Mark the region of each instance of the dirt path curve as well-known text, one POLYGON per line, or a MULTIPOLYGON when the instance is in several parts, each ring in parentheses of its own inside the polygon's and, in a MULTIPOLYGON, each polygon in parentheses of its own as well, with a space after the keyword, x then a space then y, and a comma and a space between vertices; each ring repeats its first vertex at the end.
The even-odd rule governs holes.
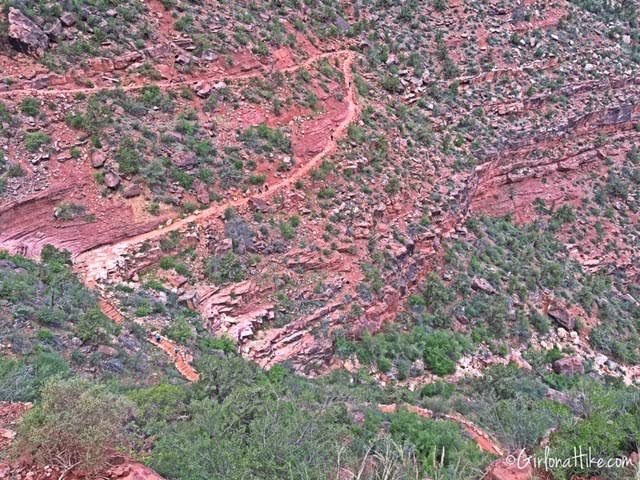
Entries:
POLYGON ((170 357, 179 373, 188 380, 192 382, 195 382, 199 380, 200 376, 196 369, 191 365, 192 355, 182 348, 177 346, 176 344, 167 338, 158 334, 150 333, 149 342, 162 350, 170 357))
MULTIPOLYGON (((25 88, 8 89, 0 91, 0 98, 8 96, 12 97, 25 95, 34 96, 53 96, 67 94, 90 94, 105 90, 119 89, 126 92, 140 90, 149 86, 157 86, 163 88, 179 87, 194 84, 205 81, 210 82, 215 82, 227 80, 245 80, 260 77, 274 72, 266 66, 262 69, 246 73, 232 73, 226 74, 218 72, 204 72, 191 76, 187 79, 179 81, 171 79, 155 82, 142 82, 121 86, 115 85, 108 87, 77 87, 75 83, 69 83, 67 87, 61 86, 49 89, 25 88)), ((310 66, 320 60, 342 56, 353 57, 354 51, 346 49, 326 51, 310 57, 302 63, 275 70, 279 73, 291 73, 310 66)), ((88 77, 87 80, 95 79, 95 77, 88 77)))
MULTIPOLYGON (((174 221, 169 225, 135 236, 114 244, 105 245, 78 255, 75 260, 76 271, 82 276, 85 283, 91 287, 95 286, 98 280, 107 278, 109 272, 115 270, 123 257, 132 246, 164 236, 170 232, 182 229, 193 223, 201 222, 214 216, 220 216, 228 208, 245 207, 251 198, 259 198, 265 200, 279 192, 293 185, 297 181, 308 175, 312 169, 318 166, 325 157, 333 153, 336 149, 338 140, 344 136, 349 125, 357 116, 359 111, 351 67, 356 53, 351 51, 340 51, 329 54, 322 54, 308 61, 316 61, 321 57, 340 55, 344 58, 342 67, 348 93, 347 98, 347 111, 344 118, 332 133, 329 141, 321 151, 308 161, 295 170, 291 175, 279 182, 271 185, 269 189, 261 193, 210 207, 196 214, 174 221)), ((301 68, 297 66, 291 68, 301 68)))
MULTIPOLYGON (((495 439, 486 432, 472 422, 468 420, 458 413, 452 414, 445 414, 442 418, 453 421, 461 425, 476 443, 480 449, 488 453, 501 457, 505 455, 505 451, 498 443, 495 439)), ((379 410, 384 413, 394 413, 400 408, 404 408, 413 413, 425 418, 436 418, 433 411, 410 404, 404 404, 399 407, 395 404, 378 405, 379 410)))

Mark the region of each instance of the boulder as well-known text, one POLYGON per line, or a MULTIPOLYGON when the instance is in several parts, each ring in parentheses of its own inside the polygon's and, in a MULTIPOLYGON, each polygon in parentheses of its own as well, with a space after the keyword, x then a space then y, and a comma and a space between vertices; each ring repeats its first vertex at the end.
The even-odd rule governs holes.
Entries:
POLYGON ((208 187, 206 183, 198 179, 194 181, 193 188, 196 194, 196 198, 199 203, 203 205, 208 205, 210 202, 210 195, 208 187))
POLYGON ((197 96, 204 99, 205 98, 209 97, 212 91, 212 87, 209 83, 203 81, 196 83, 196 84, 194 88, 197 96))
POLYGON ((93 168, 99 168, 103 166, 106 158, 104 153, 101 151, 96 150, 91 153, 91 164, 93 168))
POLYGON ((474 277, 472 281, 472 285, 471 285, 473 289, 482 291, 489 294, 495 294, 498 292, 493 285, 487 280, 483 278, 479 277, 474 277))
POLYGON ((57 19, 55 19, 51 24, 47 25, 46 29, 44 30, 46 34, 51 40, 55 40, 61 36, 62 32, 62 26, 61 22, 57 19))
POLYGON ((119 56, 115 58, 113 63, 116 70, 121 70, 125 69, 134 63, 142 61, 144 58, 142 54, 138 52, 130 52, 119 56))
POLYGON ((348 32, 350 30, 351 26, 345 19, 339 16, 336 19, 336 25, 339 30, 344 33, 348 32))
POLYGON ((76 15, 71 12, 65 12, 60 16, 60 21, 65 27, 69 27, 73 26, 76 22, 76 15))
POLYGON ((114 61, 111 59, 103 57, 98 57, 89 60, 89 64, 92 70, 96 72, 112 72, 115 68, 114 61))
POLYGON ((124 191, 123 196, 125 198, 132 198, 140 196, 142 192, 141 188, 138 184, 134 184, 128 188, 124 191))
POLYGON ((124 480, 164 480, 161 476, 154 471, 139 463, 128 463, 130 462, 112 467, 106 474, 106 478, 124 480))
POLYGON ((192 63, 192 58, 191 56, 184 53, 180 53, 176 58, 176 63, 180 65, 188 65, 192 63))
POLYGON ((210 50, 206 50, 202 53, 201 58, 206 61, 214 61, 218 59, 218 55, 214 52, 210 50))
POLYGON ((553 369, 556 373, 560 374, 571 375, 578 373, 584 373, 584 367, 582 359, 578 356, 570 356, 557 360, 553 362, 553 369))
POLYGON ((263 212, 263 213, 269 211, 269 207, 268 202, 261 198, 257 197, 253 197, 249 199, 248 204, 250 208, 256 211, 263 212))
POLYGON ((101 345, 97 348, 97 352, 102 355, 109 357, 116 357, 120 354, 119 353, 117 349, 113 347, 105 345, 101 345))
POLYGON ((198 162, 196 154, 194 152, 186 151, 179 151, 172 155, 171 158, 172 163, 177 167, 183 169, 190 169, 196 166, 198 162))
POLYGON ((119 186, 120 182, 120 177, 116 174, 112 172, 108 172, 105 176, 104 178, 105 184, 108 188, 112 189, 116 189, 119 186))
POLYGON ((9 10, 8 19, 9 26, 8 31, 9 40, 16 49, 29 53, 36 56, 42 56, 49 46, 49 38, 45 32, 34 22, 21 11, 16 8, 11 7, 9 10))
POLYGON ((571 316, 568 310, 560 305, 554 304, 549 309, 547 313, 555 322, 567 330, 574 330, 576 323, 575 319, 571 316))

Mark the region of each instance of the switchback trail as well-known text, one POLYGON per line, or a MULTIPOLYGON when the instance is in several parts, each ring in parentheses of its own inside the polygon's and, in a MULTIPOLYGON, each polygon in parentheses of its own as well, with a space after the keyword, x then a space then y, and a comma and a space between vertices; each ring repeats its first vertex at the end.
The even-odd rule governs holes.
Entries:
POLYGON ((133 246, 164 236, 170 232, 186 228, 189 224, 201 222, 209 218, 222 215, 224 211, 230 207, 234 208, 245 207, 251 198, 266 200, 285 189, 292 186, 320 164, 323 159, 334 152, 337 146, 337 142, 344 136, 349 125, 357 116, 359 111, 353 76, 351 68, 356 53, 348 50, 322 54, 307 61, 315 61, 320 57, 325 57, 331 55, 339 55, 344 57, 342 68, 348 93, 346 97, 347 105, 347 111, 344 118, 331 134, 327 143, 321 151, 280 182, 269 185, 269 189, 257 194, 210 207, 200 212, 181 219, 174 220, 171 224, 127 239, 114 244, 105 245, 80 254, 75 259, 76 270, 80 273, 88 286, 95 286, 98 280, 107 278, 109 272, 116 268, 120 260, 129 250, 133 246))

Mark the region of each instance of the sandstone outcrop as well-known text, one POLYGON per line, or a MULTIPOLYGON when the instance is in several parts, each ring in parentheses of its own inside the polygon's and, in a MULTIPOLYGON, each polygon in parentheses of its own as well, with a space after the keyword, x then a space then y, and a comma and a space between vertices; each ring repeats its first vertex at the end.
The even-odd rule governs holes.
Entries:
POLYGON ((553 364, 553 369, 556 373, 560 374, 571 375, 579 373, 584 373, 584 366, 582 358, 578 356, 571 356, 556 360, 553 364))
POLYGON ((16 49, 29 53, 36 56, 42 56, 49 46, 49 39, 46 33, 32 20, 17 8, 10 7, 8 16, 9 28, 8 35, 11 42, 16 49))

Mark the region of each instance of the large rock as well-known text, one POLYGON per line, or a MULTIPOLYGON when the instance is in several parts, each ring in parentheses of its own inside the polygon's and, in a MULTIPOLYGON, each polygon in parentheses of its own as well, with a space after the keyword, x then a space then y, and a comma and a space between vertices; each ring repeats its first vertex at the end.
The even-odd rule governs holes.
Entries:
POLYGON ((567 309, 556 304, 553 304, 549 309, 547 313, 553 319, 561 326, 568 330, 574 330, 575 328, 576 322, 567 309))
POLYGON ((74 25, 76 22, 76 15, 71 12, 65 12, 61 15, 60 19, 61 23, 66 27, 70 27, 74 25))
POLYGON ((109 471, 106 472, 106 478, 124 480, 164 480, 158 473, 139 463, 128 462, 123 464, 112 467, 109 471))
POLYGON ((8 36, 11 42, 16 49, 38 56, 42 56, 49 46, 49 38, 45 32, 33 21, 18 9, 12 7, 9 10, 8 18, 9 26, 8 36))
POLYGON ((114 68, 117 70, 121 70, 125 69, 134 63, 144 60, 144 58, 142 54, 138 52, 130 52, 122 55, 114 59, 114 68))
POLYGON ((210 195, 208 187, 205 182, 202 181, 198 179, 194 181, 193 188, 196 194, 196 198, 200 204, 204 205, 208 205, 210 202, 210 195))
POLYGON ((141 187, 137 184, 135 184, 127 188, 123 193, 123 197, 126 198, 132 198, 137 197, 141 195, 142 191, 141 187))
POLYGON ((556 373, 560 374, 571 375, 579 373, 584 373, 584 365, 582 359, 578 356, 571 356, 556 360, 553 364, 553 369, 556 373))
POLYGON ((105 184, 108 188, 112 189, 116 189, 119 186, 120 182, 120 177, 116 174, 112 172, 108 172, 105 176, 104 178, 105 184))
POLYGON ((178 151, 171 156, 171 160, 174 165, 179 168, 184 169, 191 169, 195 167, 198 163, 197 157, 194 152, 186 151, 178 151))
POLYGON ((474 277, 471 285, 473 289, 482 291, 489 294, 496 294, 497 292, 496 288, 487 280, 481 277, 474 277))
POLYGON ((101 151, 97 150, 93 150, 91 154, 91 163, 93 168, 100 168, 104 165, 106 158, 105 154, 101 151))
POLYGON ((59 38, 62 34, 62 24, 57 18, 48 25, 46 27, 44 31, 49 38, 54 41, 59 38))
POLYGON ((116 348, 106 345, 101 345, 97 348, 97 352, 102 355, 109 357, 116 357, 120 354, 116 348))
POLYGON ((209 97, 212 91, 212 87, 210 83, 203 81, 197 82, 194 88, 196 93, 199 97, 204 99, 205 98, 209 97))

